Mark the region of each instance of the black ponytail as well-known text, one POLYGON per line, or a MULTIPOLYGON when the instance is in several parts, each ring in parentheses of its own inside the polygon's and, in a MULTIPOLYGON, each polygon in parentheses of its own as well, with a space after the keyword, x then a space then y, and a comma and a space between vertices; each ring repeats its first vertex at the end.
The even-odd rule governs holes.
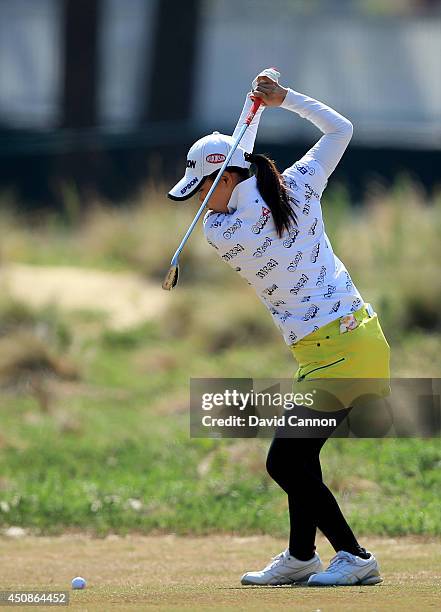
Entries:
POLYGON ((282 237, 284 230, 290 231, 292 225, 297 226, 297 217, 290 203, 287 191, 282 178, 273 160, 262 154, 255 154, 245 153, 244 158, 255 166, 256 172, 257 187, 260 194, 270 210, 277 230, 278 236, 282 237))

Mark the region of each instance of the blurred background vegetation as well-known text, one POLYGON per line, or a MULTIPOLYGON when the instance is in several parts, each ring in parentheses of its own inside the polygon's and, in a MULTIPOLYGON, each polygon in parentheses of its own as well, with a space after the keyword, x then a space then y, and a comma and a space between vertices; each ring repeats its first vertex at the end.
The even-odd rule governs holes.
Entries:
MULTIPOLYGON (((193 216, 194 205, 176 206, 165 201, 166 184, 145 190, 141 198, 115 209, 97 200, 83 213, 73 190, 67 190, 64 211, 36 217, 19 211, 8 194, 1 199, 0 240, 0 385, 0 526, 19 526, 50 534, 75 527, 101 534, 131 530, 203 533, 210 531, 287 533, 285 497, 264 471, 267 440, 203 440, 189 439, 189 377, 292 377, 297 366, 272 321, 249 287, 215 256, 198 227, 183 253, 180 286, 170 294, 159 288, 172 253, 193 216), (121 275, 135 272, 154 308, 130 325, 115 324, 102 306, 111 299, 109 294, 81 309, 60 306, 55 295, 42 295, 35 301, 44 276, 59 268, 65 276, 58 280, 58 295, 70 295, 68 270, 74 267, 89 273, 111 273, 111 292, 121 292, 121 275), (36 280, 18 288, 12 281, 18 270, 32 270, 36 280)), ((371 186, 363 206, 353 207, 342 184, 327 188, 322 201, 328 234, 338 256, 345 262, 363 297, 374 305, 392 349, 392 375, 399 377, 440 377, 441 279, 439 274, 441 217, 441 193, 429 199, 421 186, 402 176, 390 191, 371 186)), ((439 439, 411 440, 332 440, 323 449, 325 474, 358 533, 441 533, 439 506, 441 456, 439 439)))

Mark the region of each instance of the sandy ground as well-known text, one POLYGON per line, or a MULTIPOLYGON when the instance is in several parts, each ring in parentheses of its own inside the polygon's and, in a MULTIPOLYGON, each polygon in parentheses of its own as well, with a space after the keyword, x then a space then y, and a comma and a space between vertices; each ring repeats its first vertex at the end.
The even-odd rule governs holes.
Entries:
POLYGON ((126 272, 117 273, 71 267, 55 267, 33 266, 18 264, 10 264, 0 267, 0 288, 12 296, 38 308, 54 300, 60 307, 73 310, 78 309, 100 310, 109 314, 109 325, 115 328, 130 327, 153 317, 161 311, 167 297, 159 282, 154 284, 132 273, 126 272))
MULTIPOLYGON (((366 587, 345 587, 313 588, 304 586, 284 587, 243 587, 240 583, 241 574, 246 570, 260 569, 276 554, 285 548, 285 541, 267 536, 240 537, 224 536, 189 537, 163 536, 110 536, 104 539, 95 539, 85 536, 66 535, 58 537, 42 537, 0 538, 0 589, 33 589, 69 590, 71 599, 70 608, 81 610, 289 610, 316 612, 370 612, 387 610, 424 612, 440 610, 441 597, 441 539, 413 537, 392 538, 362 537, 362 544, 375 553, 379 561, 384 581, 381 585, 366 587), (83 576, 89 584, 84 591, 70 591, 70 580, 77 575, 83 576)), ((333 552, 325 540, 318 539, 318 550, 324 562, 328 562, 333 552)))

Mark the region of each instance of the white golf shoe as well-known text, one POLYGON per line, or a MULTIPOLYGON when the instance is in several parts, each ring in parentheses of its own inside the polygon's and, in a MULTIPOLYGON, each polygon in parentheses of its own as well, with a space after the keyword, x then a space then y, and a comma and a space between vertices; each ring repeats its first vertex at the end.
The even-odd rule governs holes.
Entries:
POLYGON ((308 581, 308 586, 337 586, 360 585, 371 585, 380 583, 383 580, 380 575, 379 566, 375 558, 372 554, 368 559, 363 559, 348 552, 344 551, 338 551, 336 555, 331 559, 329 567, 324 571, 311 576, 308 581))
POLYGON ((272 560, 263 570, 255 572, 247 572, 242 577, 240 582, 244 585, 284 585, 298 583, 305 583, 311 575, 322 571, 323 566, 317 552, 309 561, 301 561, 290 555, 289 550, 287 549, 272 559, 272 560))

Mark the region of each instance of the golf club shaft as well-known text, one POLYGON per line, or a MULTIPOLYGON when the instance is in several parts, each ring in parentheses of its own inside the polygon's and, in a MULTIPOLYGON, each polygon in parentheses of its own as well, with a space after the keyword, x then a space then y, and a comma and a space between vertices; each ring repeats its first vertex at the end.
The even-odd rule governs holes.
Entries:
POLYGON ((262 102, 261 99, 255 99, 249 114, 241 129, 237 138, 218 173, 212 185, 194 219, 188 229, 182 240, 171 261, 171 265, 176 265, 179 255, 192 232, 197 222, 204 210, 211 196, 218 184, 233 154, 240 142, 246 130, 249 126, 259 107, 262 102))

